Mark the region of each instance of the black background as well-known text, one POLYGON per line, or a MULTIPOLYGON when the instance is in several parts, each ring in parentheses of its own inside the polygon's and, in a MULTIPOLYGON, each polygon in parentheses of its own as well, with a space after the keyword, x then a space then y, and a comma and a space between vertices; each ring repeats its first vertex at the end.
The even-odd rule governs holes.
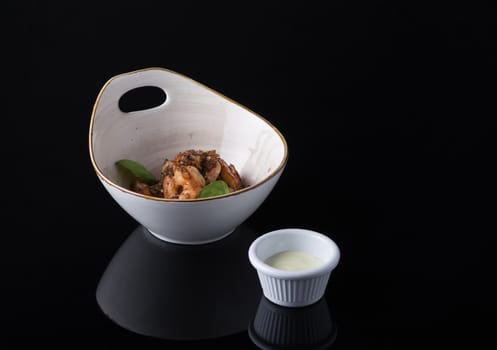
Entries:
POLYGON ((100 311, 95 300, 95 288, 110 258, 137 225, 102 188, 91 166, 88 150, 88 130, 92 106, 103 83, 116 74, 153 66, 171 69, 201 82, 264 116, 284 134, 289 146, 289 162, 276 188, 249 221, 259 234, 275 228, 304 227, 326 233, 336 241, 343 254, 325 296, 334 318, 340 327, 333 349, 433 348, 495 346, 496 306, 495 217, 495 128, 491 123, 497 115, 496 8, 492 1, 457 3, 337 0, 330 2, 218 2, 214 1, 58 2, 8 2, 2 5, 4 44, 4 124, 3 129, 4 223, 2 251, 4 274, 2 283, 5 305, 0 316, 11 347, 25 340, 69 347, 87 342, 95 348, 119 348, 123 346, 173 348, 212 346, 255 348, 245 332, 210 341, 182 342, 147 338, 127 331, 109 321, 100 311))

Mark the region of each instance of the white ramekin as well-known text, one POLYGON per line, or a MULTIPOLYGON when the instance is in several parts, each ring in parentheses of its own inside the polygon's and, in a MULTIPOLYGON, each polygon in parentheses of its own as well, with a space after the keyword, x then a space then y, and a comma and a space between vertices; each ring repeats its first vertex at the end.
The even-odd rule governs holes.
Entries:
POLYGON ((331 272, 338 264, 340 257, 340 250, 333 240, 323 234, 310 230, 298 228, 287 228, 269 232, 259 237, 253 241, 249 248, 248 254, 250 262, 257 271, 264 296, 272 302, 281 306, 294 307, 300 307, 312 304, 322 298, 326 289, 331 272), (265 263, 266 258, 283 251, 303 251, 320 258, 324 263, 318 267, 304 270, 292 271, 277 269, 265 263))

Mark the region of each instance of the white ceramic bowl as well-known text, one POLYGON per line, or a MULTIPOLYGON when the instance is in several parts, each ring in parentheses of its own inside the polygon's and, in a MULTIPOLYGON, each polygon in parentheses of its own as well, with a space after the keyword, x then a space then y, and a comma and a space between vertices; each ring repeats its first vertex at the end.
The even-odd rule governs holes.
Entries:
POLYGON ((276 304, 289 307, 300 307, 312 304, 322 298, 326 289, 331 272, 338 264, 340 257, 339 247, 328 237, 323 234, 311 230, 296 228, 288 228, 269 232, 259 237, 250 245, 248 253, 250 262, 257 271, 260 283, 265 297, 276 304), (322 264, 317 267, 303 270, 282 270, 269 265, 265 262, 267 258, 284 251, 298 251, 307 253, 322 260, 322 264))
POLYGON ((258 209, 278 181, 287 163, 288 151, 286 141, 280 132, 266 119, 219 93, 185 76, 164 68, 148 68, 119 75, 112 78, 103 86, 96 100, 91 117, 89 136, 89 149, 92 165, 100 181, 115 201, 130 215, 158 238, 170 242, 186 244, 202 244, 218 240, 228 235, 258 209), (128 189, 129 185, 115 166, 117 160, 126 158, 138 161, 157 175, 165 158, 174 158, 176 154, 188 149, 216 150, 221 157, 236 167, 247 187, 223 196, 189 200, 165 199, 138 194, 128 189), (159 87, 168 96, 163 104, 149 109, 125 113, 120 110, 119 101, 124 94, 134 89, 147 86, 159 87))

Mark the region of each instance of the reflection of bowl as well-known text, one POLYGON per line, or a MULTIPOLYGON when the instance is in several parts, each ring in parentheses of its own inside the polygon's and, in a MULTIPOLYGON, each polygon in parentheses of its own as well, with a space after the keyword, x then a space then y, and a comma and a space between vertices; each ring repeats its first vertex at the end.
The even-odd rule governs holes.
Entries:
POLYGON ((257 284, 257 276, 247 260, 245 253, 256 234, 247 224, 242 224, 227 238, 207 245, 191 246, 173 244, 159 240, 149 234, 143 226, 139 226, 126 240, 112 258, 99 282, 96 293, 97 302, 102 311, 119 326, 136 333, 164 339, 185 340, 216 338, 245 331, 256 310, 261 294, 257 284))
POLYGON ((336 336, 336 327, 331 317, 325 298, 310 306, 299 308, 289 308, 276 305, 262 296, 255 316, 249 327, 249 336, 256 345, 262 349, 327 349, 334 343, 336 336))
POLYGON ((289 228, 269 232, 259 237, 250 245, 248 253, 250 262, 257 271, 264 295, 273 302, 282 306, 299 307, 309 305, 318 301, 324 294, 331 272, 339 262, 340 252, 336 244, 328 237, 320 233, 305 229, 289 228), (322 262, 319 266, 301 270, 284 270, 271 266, 265 262, 267 258, 283 252, 303 252, 317 258, 322 262))
POLYGON ((180 74, 162 68, 150 68, 118 75, 107 82, 98 94, 91 118, 89 137, 90 158, 98 178, 113 198, 125 211, 159 238, 167 241, 186 244, 200 244, 217 240, 229 234, 258 208, 271 192, 285 168, 288 153, 285 139, 277 129, 262 117, 205 86, 180 74), (215 149, 222 158, 236 167, 247 187, 223 196, 188 200, 166 199, 138 194, 128 189, 129 184, 115 166, 116 160, 131 159, 139 162, 155 174, 159 174, 164 158, 173 159, 177 153, 188 149, 210 150, 215 149), (165 92, 167 99, 160 105, 149 109, 125 113, 118 108, 121 97, 129 91, 146 86, 158 87, 165 92))

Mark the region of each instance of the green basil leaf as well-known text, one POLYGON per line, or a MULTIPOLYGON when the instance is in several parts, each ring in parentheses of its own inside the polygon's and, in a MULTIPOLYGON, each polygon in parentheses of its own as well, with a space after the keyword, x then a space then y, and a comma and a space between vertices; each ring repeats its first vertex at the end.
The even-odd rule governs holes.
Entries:
POLYGON ((203 198, 217 196, 229 193, 229 188, 227 184, 222 180, 217 180, 207 185, 202 188, 199 194, 199 198, 203 198))
POLYGON ((118 161, 117 160, 116 165, 120 166, 128 170, 134 176, 140 180, 148 184, 154 184, 158 182, 154 175, 149 171, 141 164, 133 160, 126 159, 122 159, 118 161))

